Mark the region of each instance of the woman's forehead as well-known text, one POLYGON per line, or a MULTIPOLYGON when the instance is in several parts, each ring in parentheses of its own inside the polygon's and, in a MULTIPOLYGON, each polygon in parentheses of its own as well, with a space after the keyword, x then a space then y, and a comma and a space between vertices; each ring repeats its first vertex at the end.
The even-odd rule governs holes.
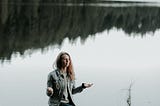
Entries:
POLYGON ((66 54, 64 54, 60 57, 64 58, 68 58, 70 57, 66 54))

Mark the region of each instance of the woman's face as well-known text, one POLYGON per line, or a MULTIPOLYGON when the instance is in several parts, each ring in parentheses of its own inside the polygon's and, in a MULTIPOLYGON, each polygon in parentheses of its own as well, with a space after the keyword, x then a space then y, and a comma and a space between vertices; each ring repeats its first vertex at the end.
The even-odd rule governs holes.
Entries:
POLYGON ((64 54, 63 56, 62 54, 62 60, 61 58, 62 66, 63 67, 68 67, 70 63, 70 59, 68 55, 64 54))

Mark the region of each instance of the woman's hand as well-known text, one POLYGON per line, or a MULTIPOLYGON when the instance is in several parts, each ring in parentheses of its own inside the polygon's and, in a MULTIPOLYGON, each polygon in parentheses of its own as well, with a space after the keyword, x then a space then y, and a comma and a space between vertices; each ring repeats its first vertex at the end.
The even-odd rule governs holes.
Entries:
POLYGON ((87 88, 91 87, 93 84, 94 83, 84 83, 84 87, 87 88))
POLYGON ((50 87, 49 87, 46 89, 48 90, 46 91, 52 95, 53 93, 53 89, 50 87))

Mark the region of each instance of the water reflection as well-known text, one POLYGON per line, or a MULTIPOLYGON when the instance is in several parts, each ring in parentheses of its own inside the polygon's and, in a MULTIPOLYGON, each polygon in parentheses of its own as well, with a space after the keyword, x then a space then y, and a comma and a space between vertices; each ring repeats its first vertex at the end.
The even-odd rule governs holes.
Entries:
POLYGON ((160 7, 145 6, 141 7, 142 6, 116 7, 86 6, 85 5, 77 6, 69 6, 65 5, 61 6, 53 5, 39 5, 35 2, 36 3, 31 5, 11 4, 1 4, 0 17, 0 57, 1 61, 8 59, 9 61, 14 53, 20 53, 22 56, 26 50, 44 49, 46 47, 50 45, 61 45, 64 38, 68 38, 72 41, 76 40, 77 37, 80 37, 83 41, 89 37, 90 35, 94 36, 94 34, 108 30, 108 31, 114 28, 118 29, 122 29, 128 36, 145 36, 146 33, 151 32, 155 32, 160 26, 160 7))
POLYGON ((48 74, 52 69, 53 60, 55 60, 57 54, 62 50, 69 51, 73 57, 73 61, 77 79, 76 81, 78 86, 82 82, 94 82, 94 87, 89 90, 83 92, 83 94, 75 95, 75 100, 78 106, 127 106, 126 96, 128 94, 127 90, 121 90, 128 88, 132 80, 135 81, 132 91, 132 106, 160 106, 159 98, 160 86, 160 69, 159 65, 160 61, 160 49, 159 51, 160 40, 159 31, 155 31, 159 28, 159 7, 154 7, 150 6, 148 7, 125 5, 121 6, 105 4, 101 5, 85 5, 75 6, 68 4, 67 6, 41 5, 11 4, 13 5, 1 5, 0 14, 0 53, 1 61, 8 59, 14 59, 10 64, 3 64, 0 68, 0 106, 18 106, 22 104, 25 106, 47 106, 47 102, 48 98, 45 93, 46 87, 46 78, 48 74), (61 49, 54 48, 49 49, 46 54, 42 54, 39 50, 31 56, 12 58, 12 55, 17 52, 24 56, 27 50, 31 51, 38 49, 44 49, 50 45, 62 45, 61 49), (69 42, 76 40, 76 44, 74 46, 69 42), (85 45, 81 45, 81 40, 85 41, 85 45), (154 36, 153 37, 147 32, 153 32, 154 36), (90 36, 94 36, 94 41, 90 36), (142 40, 141 36, 146 36, 142 40), (68 36, 69 40, 63 38, 67 38, 68 36))

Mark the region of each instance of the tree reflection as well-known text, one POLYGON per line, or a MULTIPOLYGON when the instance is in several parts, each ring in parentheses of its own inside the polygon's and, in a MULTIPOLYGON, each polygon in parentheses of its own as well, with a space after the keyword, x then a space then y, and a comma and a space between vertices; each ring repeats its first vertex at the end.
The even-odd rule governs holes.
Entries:
POLYGON ((23 55, 26 50, 33 49, 31 50, 38 49, 42 49, 50 45, 54 45, 56 44, 61 45, 63 39, 67 37, 71 40, 75 40, 79 36, 83 41, 90 35, 95 36, 93 35, 99 32, 103 32, 105 30, 110 30, 113 28, 121 29, 129 36, 145 36, 146 33, 151 32, 155 32, 160 26, 160 8, 156 7, 141 7, 137 6, 131 7, 103 7, 81 6, 67 6, 47 5, 49 6, 37 4, 41 0, 37 0, 37 3, 31 5, 13 4, 12 5, 7 3, 1 4, 0 15, 0 58, 2 61, 6 59, 11 59, 12 54, 17 52, 23 55))

